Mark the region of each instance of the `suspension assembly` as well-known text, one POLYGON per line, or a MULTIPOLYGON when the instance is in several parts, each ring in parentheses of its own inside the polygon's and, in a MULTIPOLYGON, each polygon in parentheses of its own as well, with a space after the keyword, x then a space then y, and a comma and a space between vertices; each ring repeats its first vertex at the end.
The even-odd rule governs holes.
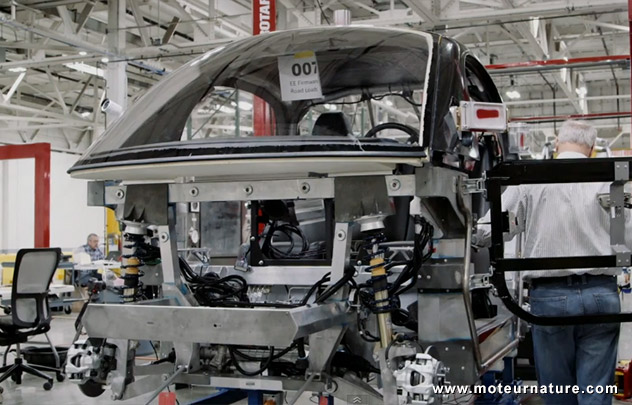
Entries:
POLYGON ((124 281, 124 286, 122 294, 122 298, 124 302, 133 302, 143 298, 143 283, 139 280, 145 273, 141 270, 142 266, 155 264, 160 261, 160 253, 159 248, 147 243, 146 239, 151 231, 141 227, 127 227, 123 236, 125 241, 124 246, 125 252, 122 256, 123 264, 121 267, 123 271, 121 277, 124 281))
POLYGON ((372 288, 373 292, 374 300, 371 304, 371 309, 377 316, 380 337, 380 341, 382 348, 386 348, 392 341, 392 329, 391 312, 394 306, 389 297, 388 287, 388 272, 386 267, 388 260, 386 257, 387 249, 380 247, 380 243, 384 242, 386 238, 382 231, 366 238, 364 246, 369 262, 369 266, 366 270, 371 272, 371 278, 367 284, 372 288))

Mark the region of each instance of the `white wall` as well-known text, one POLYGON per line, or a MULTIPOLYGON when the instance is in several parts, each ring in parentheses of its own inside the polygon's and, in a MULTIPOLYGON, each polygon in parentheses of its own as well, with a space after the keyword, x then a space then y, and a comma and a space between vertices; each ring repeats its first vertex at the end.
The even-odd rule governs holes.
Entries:
POLYGON ((0 250, 11 249, 17 249, 21 247, 32 247, 34 243, 33 229, 34 225, 34 159, 7 160, 0 160, 0 250))
MULTIPOLYGON (((104 238, 105 209, 100 207, 87 207, 87 181, 72 179, 66 172, 80 156, 53 152, 51 158, 50 241, 50 245, 71 250, 84 243, 89 232, 99 234, 102 243, 104 238)), ((20 248, 33 246, 34 207, 34 159, 21 159, 19 160, 0 161, 0 250, 16 250, 20 248)))

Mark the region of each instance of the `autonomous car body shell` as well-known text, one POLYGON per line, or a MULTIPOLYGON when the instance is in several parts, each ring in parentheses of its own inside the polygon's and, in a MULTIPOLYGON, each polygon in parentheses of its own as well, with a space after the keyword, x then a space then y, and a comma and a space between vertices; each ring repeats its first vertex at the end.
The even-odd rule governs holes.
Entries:
POLYGON ((331 175, 392 172, 399 164, 418 166, 430 160, 465 169, 467 160, 478 159, 475 145, 463 143, 450 109, 463 101, 503 102, 483 65, 458 42, 436 34, 387 28, 336 27, 294 30, 270 33, 242 40, 211 50, 171 73, 132 105, 89 149, 69 171, 73 177, 98 180, 171 181, 184 177, 225 179, 272 178, 323 173, 331 175), (311 89, 291 81, 295 61, 313 65, 304 83, 316 84, 311 89), (345 131, 317 130, 322 114, 349 127, 345 131), (398 132, 398 124, 403 124, 405 132, 391 138, 388 133, 398 132), (263 130, 256 128, 262 115, 268 118, 263 130), (295 92, 313 92, 306 95, 287 94, 293 83, 295 92), (375 127, 379 130, 366 137, 375 127), (402 142, 401 135, 409 136, 402 142))

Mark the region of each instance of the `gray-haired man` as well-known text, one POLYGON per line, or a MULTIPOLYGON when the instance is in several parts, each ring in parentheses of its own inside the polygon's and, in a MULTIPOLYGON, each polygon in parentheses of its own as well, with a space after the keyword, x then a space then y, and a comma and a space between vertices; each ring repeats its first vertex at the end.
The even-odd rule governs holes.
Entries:
POLYGON ((82 246, 84 252, 89 254, 92 261, 103 260, 105 257, 103 253, 100 249, 98 245, 99 245, 99 239, 98 235, 92 233, 88 235, 86 244, 82 246))
MULTIPOLYGON (((578 184, 550 184, 509 187, 502 195, 502 210, 514 213, 520 221, 508 237, 524 232, 522 255, 526 258, 601 255, 611 255, 608 212, 599 204, 597 195, 609 192, 609 183, 582 183, 578 184)), ((613 383, 613 372, 616 364, 619 324, 567 326, 532 326, 535 363, 539 385, 579 386, 579 393, 556 393, 543 395, 547 404, 611 404, 613 395, 590 393, 590 386, 605 386, 613 383)), ((523 276, 530 284, 530 297, 531 313, 540 316, 571 316, 593 314, 620 313, 620 303, 615 276, 621 271, 615 268, 587 268, 571 270, 552 270, 523 272, 523 276)), ((587 123, 570 120, 562 124, 556 144, 557 159, 584 159, 590 157, 597 137, 597 130, 587 123)), ((488 214, 478 222, 476 245, 489 246, 491 235, 488 214)), ((628 216, 627 228, 631 229, 628 216)))

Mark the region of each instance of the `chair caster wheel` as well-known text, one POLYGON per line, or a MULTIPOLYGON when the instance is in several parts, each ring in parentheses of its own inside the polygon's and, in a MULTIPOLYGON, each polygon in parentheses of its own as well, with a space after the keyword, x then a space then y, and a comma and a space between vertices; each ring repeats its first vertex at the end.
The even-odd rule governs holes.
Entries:
POLYGON ((71 306, 68 306, 64 307, 64 313, 67 314, 71 314, 72 312, 72 308, 71 306))
POLYGON ((56 376, 56 380, 59 382, 63 382, 65 379, 65 375, 61 373, 57 373, 56 376))
POLYGON ((52 381, 50 381, 43 384, 44 391, 45 390, 47 391, 51 389, 53 385, 52 381))

